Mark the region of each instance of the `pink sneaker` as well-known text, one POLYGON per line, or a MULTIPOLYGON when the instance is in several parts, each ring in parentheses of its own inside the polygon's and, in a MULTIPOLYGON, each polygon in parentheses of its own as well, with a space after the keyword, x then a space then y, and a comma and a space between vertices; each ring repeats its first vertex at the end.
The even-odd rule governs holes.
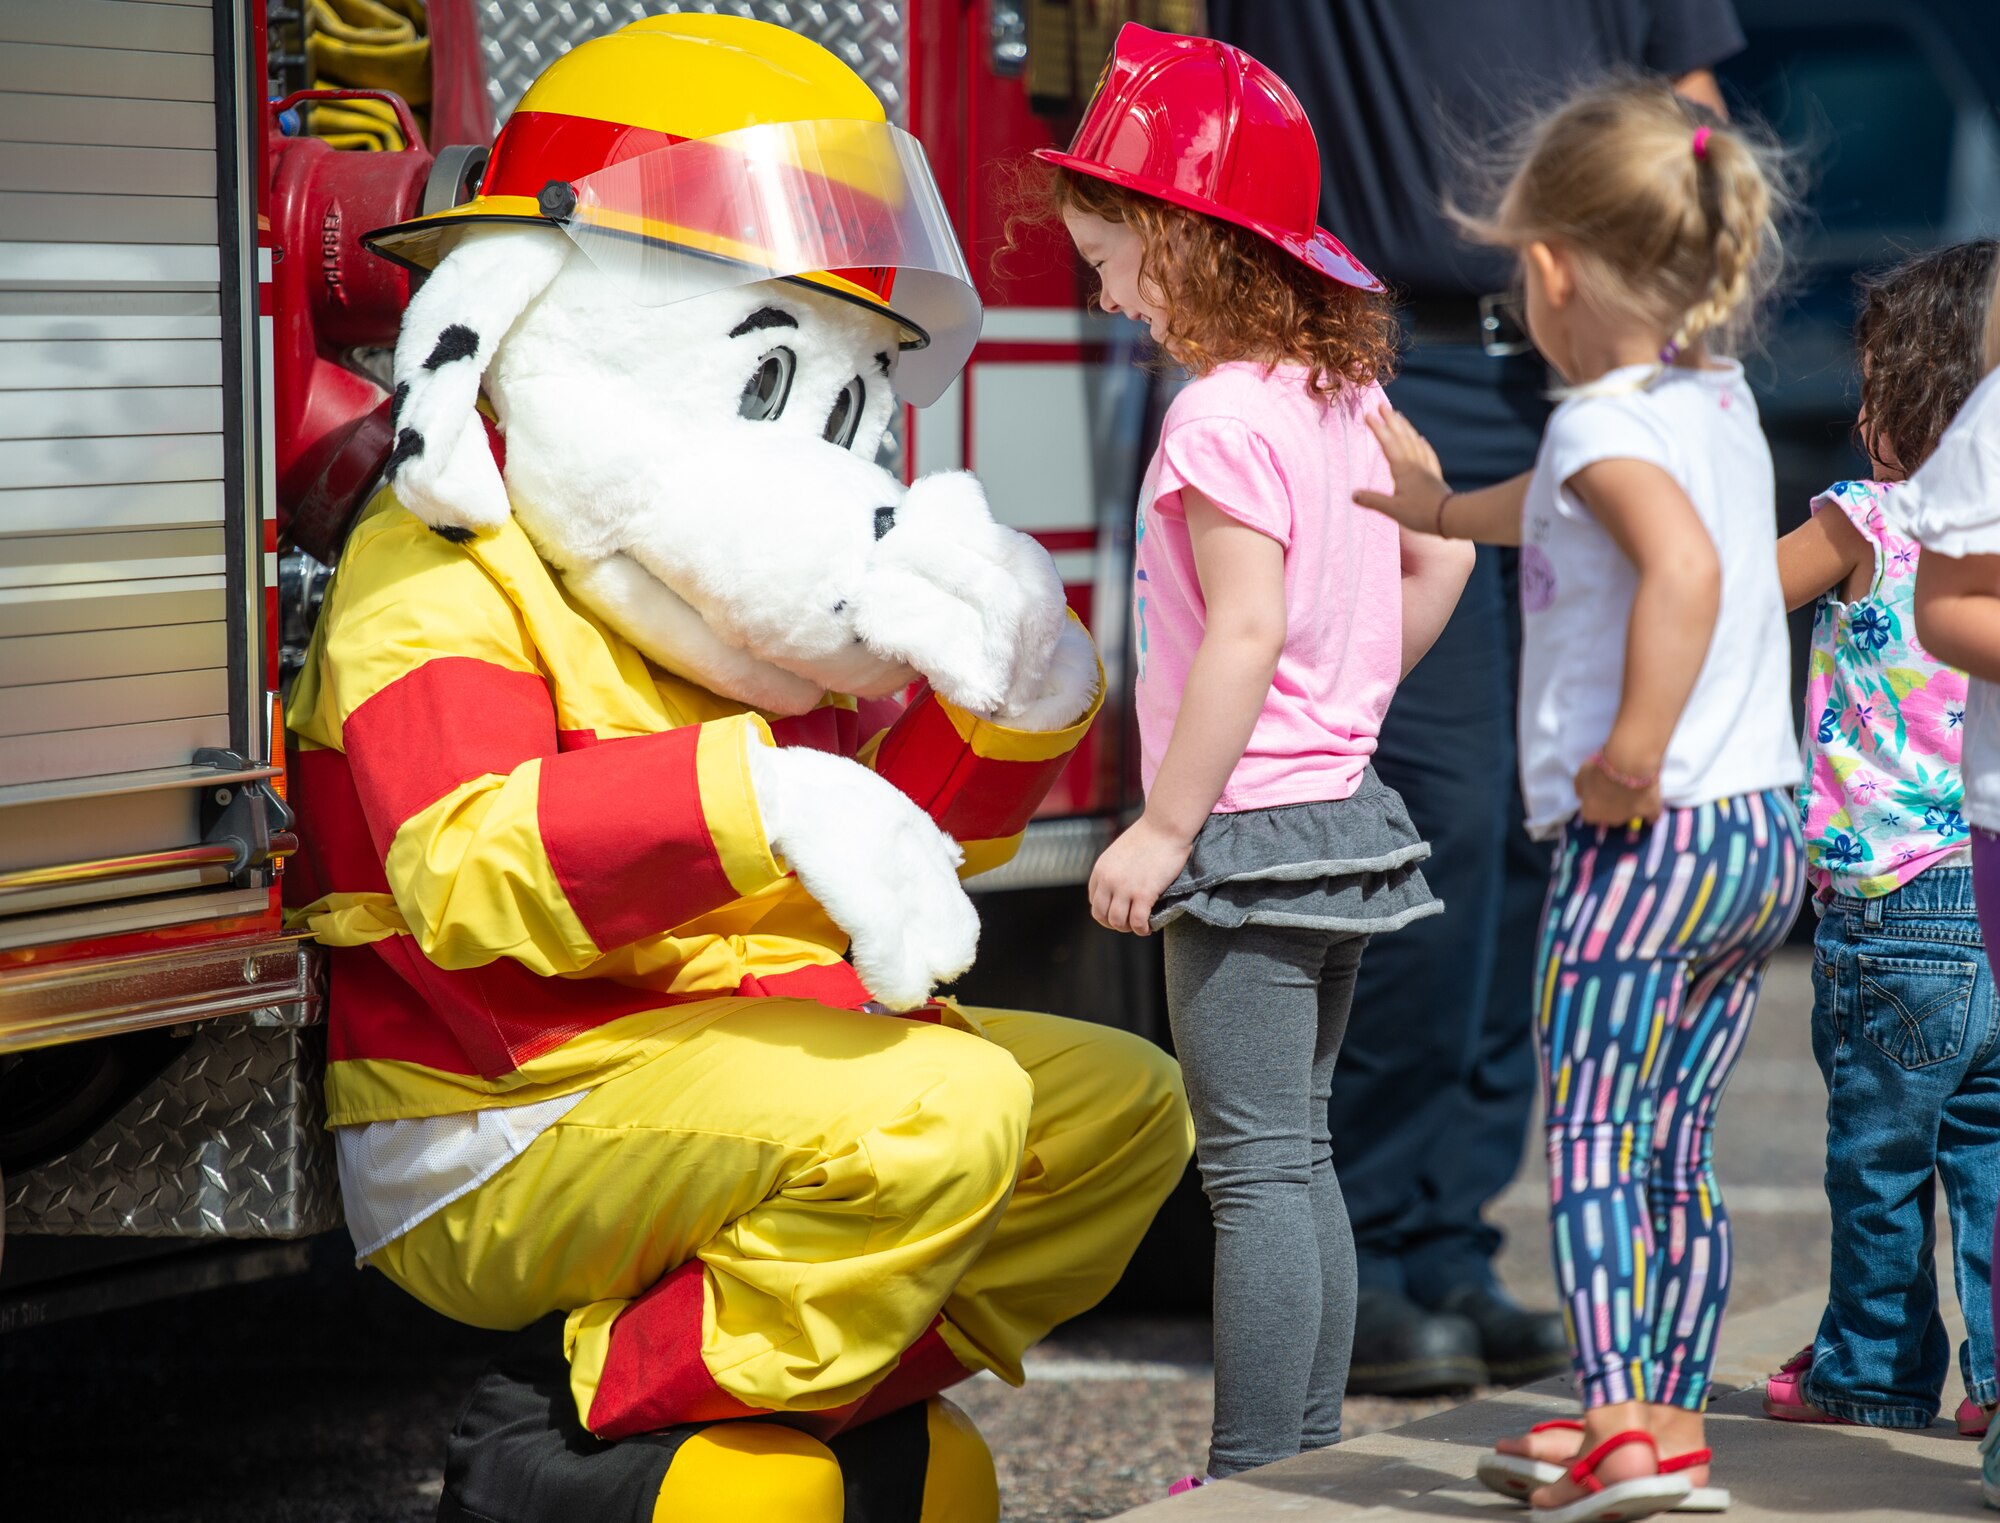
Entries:
POLYGON ((1986 1434, 1994 1408, 1982 1406, 1968 1396, 1960 1402, 1955 1414, 1955 1421, 1958 1432, 1964 1437, 1979 1438, 1986 1434))
POLYGON ((1189 1475, 1173 1483, 1166 1494, 1171 1498, 1209 1484, 1209 1478, 1205 1475, 1189 1475))
POLYGON ((1858 1425, 1817 1408, 1806 1399, 1802 1389, 1804 1379, 1813 1362, 1813 1349, 1809 1346, 1797 1354, 1766 1382, 1763 1410, 1770 1417, 1784 1421, 1815 1424, 1858 1425))

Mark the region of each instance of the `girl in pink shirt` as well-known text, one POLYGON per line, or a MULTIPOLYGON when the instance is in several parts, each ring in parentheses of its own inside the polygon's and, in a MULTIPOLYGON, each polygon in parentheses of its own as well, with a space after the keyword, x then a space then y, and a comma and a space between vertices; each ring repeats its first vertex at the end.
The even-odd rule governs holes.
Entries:
POLYGON ((1369 937, 1441 911, 1416 866, 1428 853, 1399 798, 1368 765, 1395 686, 1439 633, 1473 564, 1467 548, 1408 532, 1353 505, 1353 493, 1390 482, 1384 455, 1365 424, 1393 358, 1396 322, 1378 283, 1314 222, 1320 176, 1313 134, 1285 84, 1236 48, 1127 27, 1069 154, 1046 154, 1059 168, 1053 196, 1071 237, 1100 280, 1100 306, 1133 316, 1193 379, 1171 405, 1139 502, 1132 632, 1146 811, 1098 860, 1089 885, 1093 914, 1109 928, 1141 934, 1164 927, 1170 1021, 1196 1121, 1198 1159, 1215 1222, 1215 1425, 1206 1476, 1181 1481, 1175 1491, 1337 1441, 1353 1329, 1355 1270, 1352 1240, 1331 1160, 1326 1103, 1360 957, 1369 937))

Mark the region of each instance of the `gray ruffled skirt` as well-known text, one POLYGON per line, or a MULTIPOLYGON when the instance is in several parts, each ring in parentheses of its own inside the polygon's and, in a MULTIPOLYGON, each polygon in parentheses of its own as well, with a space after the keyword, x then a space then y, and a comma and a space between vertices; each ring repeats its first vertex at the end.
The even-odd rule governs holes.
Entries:
POLYGON ((1389 932, 1443 911, 1443 903, 1432 895, 1418 866, 1430 853, 1430 845, 1419 836, 1401 797, 1381 781, 1370 767, 1355 794, 1346 799, 1211 815, 1196 839, 1184 870, 1157 901, 1150 923, 1155 931, 1185 914, 1217 927, 1234 928, 1249 924, 1307 928, 1370 935, 1389 932))

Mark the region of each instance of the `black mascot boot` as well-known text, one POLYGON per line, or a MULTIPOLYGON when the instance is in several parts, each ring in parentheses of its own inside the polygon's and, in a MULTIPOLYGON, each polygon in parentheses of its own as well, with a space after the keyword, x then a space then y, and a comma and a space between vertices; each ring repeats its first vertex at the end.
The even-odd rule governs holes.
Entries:
POLYGON ((500 1363, 481 1377, 450 1435, 438 1523, 799 1523, 997 1523, 998 1487, 991 1454, 968 1416, 941 1397, 888 1414, 824 1443, 772 1419, 689 1425, 611 1443, 600 1442, 581 1427, 562 1364, 533 1360, 500 1363))

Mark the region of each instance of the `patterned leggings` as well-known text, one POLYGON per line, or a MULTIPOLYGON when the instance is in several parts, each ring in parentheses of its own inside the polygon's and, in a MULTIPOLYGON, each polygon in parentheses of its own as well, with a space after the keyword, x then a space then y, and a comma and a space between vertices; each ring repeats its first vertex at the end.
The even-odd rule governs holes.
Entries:
POLYGON ((1537 980, 1540 1048, 1551 1186, 1551 1247, 1585 1407, 1639 1400, 1701 1410, 1730 1279, 1730 1230, 1711 1164, 1714 1109, 1743 1043, 1766 964, 1790 928, 1800 898, 1804 849, 1790 797, 1768 791, 1674 810, 1640 831, 1609 830, 1572 821, 1561 838, 1543 922, 1537 980))

